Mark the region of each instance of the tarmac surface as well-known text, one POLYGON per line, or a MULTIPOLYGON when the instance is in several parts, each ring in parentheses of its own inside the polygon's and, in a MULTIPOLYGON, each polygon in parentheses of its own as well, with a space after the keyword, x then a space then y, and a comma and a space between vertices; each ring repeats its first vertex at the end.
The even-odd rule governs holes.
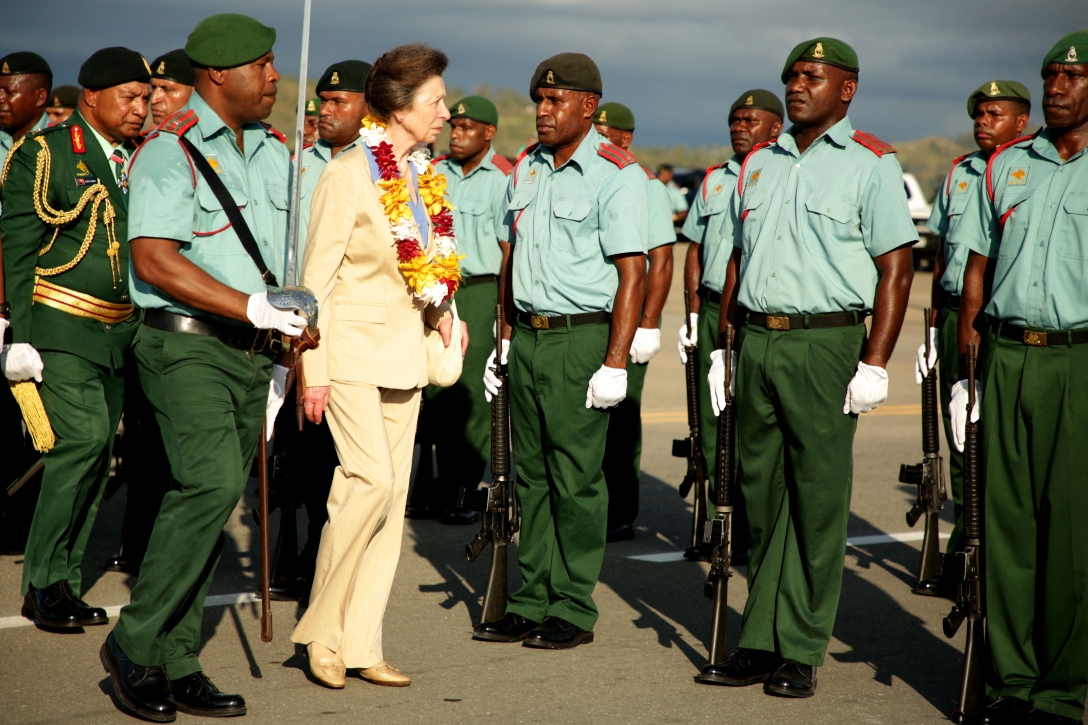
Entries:
MULTIPOLYGON (((899 464, 921 461, 919 388, 913 382, 912 359, 923 334, 922 310, 928 302, 929 274, 916 275, 906 322, 889 370, 891 389, 887 403, 860 418, 854 449, 855 473, 842 596, 834 633, 815 697, 805 700, 772 698, 759 687, 733 688, 696 685, 692 678, 706 661, 711 625, 710 603, 701 596, 707 565, 676 560, 690 537, 691 502, 676 495, 686 463, 671 456, 671 440, 687 436, 682 373, 674 338, 684 313, 680 285, 685 245, 676 245, 676 278, 663 321, 662 349, 649 368, 643 400, 644 438, 640 511, 635 541, 609 544, 595 599, 601 612, 593 643, 566 653, 471 641, 471 625, 480 617, 487 556, 469 565, 462 552, 477 528, 445 526, 434 520, 409 521, 383 629, 387 660, 413 677, 411 688, 382 688, 353 676, 340 692, 322 688, 309 677, 304 648, 287 639, 300 613, 295 603, 273 602, 275 641, 262 644, 259 625, 257 531, 252 518, 257 496, 252 480, 228 527, 227 544, 205 609, 202 665, 221 690, 245 695, 249 722, 270 723, 635 723, 777 723, 907 725, 948 722, 958 693, 964 631, 951 641, 942 636, 941 621, 951 607, 947 600, 912 595, 922 531, 907 528, 904 518, 917 489, 897 482, 899 464)), ((112 687, 96 656, 110 625, 66 635, 43 632, 20 616, 22 556, 2 556, 0 570, 0 723, 133 723, 111 703, 112 687)), ((125 489, 103 504, 86 557, 84 597, 92 605, 110 607, 111 622, 128 598, 135 578, 100 569, 118 544, 125 489)), ((746 594, 744 567, 737 567, 729 589, 729 649, 735 648, 746 594)), ((942 515, 942 533, 951 530, 951 502, 942 515)), ((520 581, 511 551, 511 589, 520 581)), ((178 723, 200 719, 178 714, 178 723)))

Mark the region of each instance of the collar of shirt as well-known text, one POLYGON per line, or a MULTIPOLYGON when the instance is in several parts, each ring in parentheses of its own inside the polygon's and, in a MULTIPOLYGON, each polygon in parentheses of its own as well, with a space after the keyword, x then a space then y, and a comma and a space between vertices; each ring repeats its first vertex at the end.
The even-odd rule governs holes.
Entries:
MULTIPOLYGON (((0 148, 9 149, 14 145, 14 139, 8 128, 4 127, 0 127, 0 148)), ((50 122, 47 114, 43 112, 37 123, 32 127, 28 133, 32 133, 54 125, 50 122)))
POLYGON ((115 150, 120 150, 123 157, 127 159, 128 153, 123 144, 118 145, 114 145, 98 132, 85 118, 81 116, 82 123, 92 134, 99 144, 106 159, 110 160, 112 155, 115 150))
MULTIPOLYGON (((194 92, 191 96, 186 108, 195 112, 199 118, 196 127, 200 133, 201 139, 207 141, 218 135, 223 134, 237 147, 235 133, 202 98, 198 93, 194 92)), ((274 135, 270 127, 256 122, 243 124, 243 134, 245 142, 245 150, 244 155, 247 159, 251 158, 264 138, 274 135)))
POLYGON ((1069 158, 1068 160, 1063 161, 1058 152, 1050 140, 1051 129, 1046 128, 1032 141, 1031 146, 1032 150, 1038 155, 1046 160, 1051 161, 1060 165, 1072 162, 1084 154, 1087 149, 1083 149, 1069 158))
MULTIPOLYGON (((313 154, 326 163, 332 160, 333 156, 332 151, 332 145, 324 139, 317 139, 319 140, 306 149, 306 151, 313 154)), ((360 144, 362 138, 357 136, 354 141, 340 149, 340 153, 348 150, 360 144)))
POLYGON ((985 172, 987 165, 988 159, 983 158, 981 151, 976 151, 968 156, 962 163, 963 165, 968 166, 977 174, 981 174, 985 172))
POLYGON ((722 167, 732 172, 735 176, 739 176, 741 166, 744 159, 738 154, 734 154, 722 167))
MULTIPOLYGON (((564 166, 572 164, 584 175, 585 171, 592 162, 600 145, 606 139, 591 128, 574 153, 564 166)), ((558 170, 554 165, 554 147, 542 145, 537 149, 536 154, 539 158, 543 158, 554 171, 558 170)))
MULTIPOLYGON (((826 131, 811 144, 806 151, 813 148, 824 138, 841 148, 845 148, 852 139, 854 129, 847 115, 826 131)), ((796 142, 795 135, 799 128, 795 125, 790 128, 788 132, 781 134, 778 138, 777 145, 795 157, 800 156, 796 142)))
POLYGON ((462 164, 450 158, 444 160, 452 173, 462 179, 466 179, 472 176, 482 169, 487 170, 498 170, 492 160, 495 152, 489 143, 487 151, 482 161, 467 174, 462 173, 463 169, 462 164))

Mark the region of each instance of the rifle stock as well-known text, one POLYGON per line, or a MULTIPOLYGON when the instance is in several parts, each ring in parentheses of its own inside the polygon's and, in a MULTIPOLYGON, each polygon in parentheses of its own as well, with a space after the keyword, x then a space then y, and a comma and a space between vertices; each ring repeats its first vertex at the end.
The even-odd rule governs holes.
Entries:
MULTIPOLYGON (((707 520, 707 466, 702 450, 702 437, 700 419, 699 384, 699 366, 698 349, 694 345, 685 348, 686 357, 685 370, 689 438, 673 440, 672 456, 687 459, 687 471, 679 487, 679 496, 684 499, 694 487, 693 515, 690 544, 685 553, 686 558, 698 560, 704 558, 700 550, 704 527, 707 520)), ((685 292, 685 324, 690 324, 691 307, 689 297, 685 292)))

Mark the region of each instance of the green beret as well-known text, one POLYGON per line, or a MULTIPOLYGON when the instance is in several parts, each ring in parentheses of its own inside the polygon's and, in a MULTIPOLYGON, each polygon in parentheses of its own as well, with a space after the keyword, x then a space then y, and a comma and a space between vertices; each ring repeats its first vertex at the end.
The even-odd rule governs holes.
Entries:
POLYGON ((592 120, 596 124, 600 124, 611 127, 623 131, 635 131, 635 119, 633 113, 628 107, 616 102, 609 102, 600 105, 592 120))
POLYGON ((0 59, 0 75, 4 76, 41 73, 52 76, 52 71, 46 60, 36 53, 24 51, 11 53, 0 59))
POLYGON ((1022 102, 1030 108, 1030 94, 1027 88, 1018 82, 1007 80, 994 80, 984 84, 968 97, 967 108, 969 116, 973 118, 978 103, 993 100, 1012 100, 1022 102))
POLYGON ((778 97, 772 92, 761 89, 753 89, 741 94, 730 108, 727 118, 727 122, 731 120, 734 111, 741 109, 751 109, 768 111, 777 115, 780 119, 785 117, 783 106, 778 97))
POLYGON ((176 49, 154 59, 150 65, 152 70, 152 77, 176 82, 189 86, 195 85, 195 77, 189 57, 183 49, 176 49))
POLYGON ((536 92, 539 87, 585 91, 603 95, 600 71, 592 59, 582 53, 561 53, 545 60, 537 67, 530 84, 530 96, 535 102, 540 100, 536 92))
POLYGON ((1044 59, 1041 72, 1045 72, 1047 66, 1052 63, 1069 64, 1088 64, 1088 29, 1076 31, 1065 36, 1057 42, 1044 59))
POLYGON ((329 66, 319 80, 316 87, 316 92, 331 91, 339 91, 365 93, 366 80, 372 68, 372 64, 358 60, 345 60, 329 66))
POLYGON ((185 51, 195 65, 217 68, 230 68, 253 62, 268 53, 276 39, 276 31, 251 17, 232 13, 222 13, 210 16, 199 22, 187 39, 185 51))
POLYGON ((451 114, 451 120, 455 118, 466 118, 498 127, 498 112, 496 107, 490 99, 480 96, 468 96, 450 106, 451 114))
POLYGON ((315 117, 320 115, 321 98, 309 98, 305 104, 305 116, 313 116, 315 117))
POLYGON ((106 88, 134 81, 150 83, 151 72, 146 59, 137 52, 123 47, 109 47, 95 52, 81 66, 78 77, 79 84, 86 88, 106 88))
POLYGON ((52 90, 50 97, 49 107, 64 108, 76 108, 79 96, 81 91, 78 87, 70 85, 63 85, 52 90))
POLYGON ((801 61, 822 63, 853 72, 859 72, 859 66, 857 54, 851 46, 840 40, 828 37, 819 37, 799 44, 792 50, 788 57, 781 75, 781 81, 785 84, 787 75, 794 62, 801 61))

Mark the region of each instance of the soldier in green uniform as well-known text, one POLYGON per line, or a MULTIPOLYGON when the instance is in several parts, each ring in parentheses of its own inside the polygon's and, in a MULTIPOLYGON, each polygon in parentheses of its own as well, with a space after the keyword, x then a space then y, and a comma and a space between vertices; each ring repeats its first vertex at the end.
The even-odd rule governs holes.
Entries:
POLYGON ((139 53, 123 48, 107 48, 92 55, 81 67, 79 81, 84 88, 77 112, 65 123, 23 136, 12 150, 3 169, 3 211, 0 222, 4 243, 5 290, 10 304, 13 343, 4 356, 4 372, 9 381, 38 380, 44 409, 56 434, 56 444, 46 453, 42 490, 25 553, 23 573, 24 615, 43 628, 74 628, 107 622, 105 610, 88 606, 81 598, 81 562, 110 470, 111 450, 123 403, 123 366, 140 322, 128 292, 127 196, 126 163, 147 113, 148 66, 139 53))
POLYGON ((319 123, 321 100, 320 98, 310 98, 305 102, 303 143, 307 145, 311 145, 319 139, 319 123))
MULTIPOLYGON (((523 584, 509 599, 506 615, 499 622, 477 625, 474 638, 562 650, 591 642, 598 612, 591 596, 603 564, 608 504, 602 464, 610 410, 625 398, 627 385, 627 358, 642 312, 645 284, 648 205, 644 173, 630 154, 606 142, 591 126, 603 88, 599 71, 589 56, 565 52, 542 62, 531 79, 530 94, 535 102, 539 144, 529 148, 512 173, 506 196, 506 210, 497 227, 506 259, 499 288, 504 297, 503 353, 508 352, 513 451, 518 470, 518 497, 522 514, 519 555, 523 584)), ((497 390, 491 359, 484 380, 492 393, 497 390)))
POLYGON ((152 71, 151 114, 155 125, 161 124, 165 119, 185 106, 192 94, 195 78, 190 60, 183 49, 176 49, 154 59, 150 65, 152 71))
POLYGON ((298 336, 306 320, 270 304, 264 269, 282 270, 287 226, 289 156, 283 135, 261 122, 272 112, 279 76, 272 63, 275 31, 244 15, 216 14, 199 22, 184 47, 195 68, 195 91, 186 108, 166 120, 142 146, 132 161, 129 236, 132 248, 131 294, 145 316, 134 346, 142 385, 158 419, 174 481, 162 504, 132 598, 99 653, 110 675, 119 707, 133 714, 158 721, 173 720, 177 711, 204 716, 242 715, 247 711, 242 697, 221 693, 204 674, 198 658, 204 601, 224 545, 223 527, 242 495, 266 416, 271 419, 283 401, 283 368, 273 373, 272 332, 298 336), (232 197, 226 204, 218 200, 207 178, 218 180, 232 197), (210 168, 200 171, 193 161, 202 156, 210 168))
MULTIPOLYGON (((987 636, 991 657, 987 686, 993 704, 978 714, 975 723, 1080 723, 1083 717, 1088 676, 1088 497, 1082 455, 1088 429, 1088 132, 1088 29, 1062 37, 1044 58, 1042 67, 1045 127, 1038 135, 996 149, 961 222, 952 230, 952 242, 968 247, 960 309, 960 355, 968 344, 981 345, 977 406, 970 416, 976 421, 981 407, 981 461, 985 475, 983 502, 987 636)), ((967 372, 962 368, 951 398, 952 433, 957 447, 962 450, 967 412, 967 372)))
POLYGON ((42 130, 51 124, 45 110, 49 101, 53 75, 49 65, 41 56, 31 52, 16 52, 0 58, 0 156, 5 157, 16 142, 29 132, 42 130))
MULTIPOLYGON (((903 191, 902 170, 890 145, 852 127, 846 111, 857 90, 859 65, 855 51, 843 41, 823 36, 795 46, 782 71, 791 128, 766 147, 750 153, 742 165, 733 197, 735 248, 727 267, 724 295, 730 302, 719 331, 730 321, 738 328, 736 374, 738 480, 746 502, 750 527, 748 591, 738 649, 711 671, 718 684, 738 686, 763 682, 766 694, 806 698, 816 693, 816 668, 823 662, 832 632, 841 589, 853 468, 852 446, 858 414, 873 410, 888 397, 887 364, 902 325, 913 275, 911 247, 918 240, 903 191), (871 312, 873 320, 868 340, 864 320, 871 312)), ((718 355, 709 376, 715 410, 724 406, 725 361, 718 355)))
POLYGON ((81 91, 77 86, 69 85, 63 85, 53 89, 49 94, 49 100, 45 110, 51 124, 58 124, 68 120, 77 107, 78 99, 81 91))
MULTIPOLYGON (((948 238, 962 219, 967 203, 977 192, 977 182, 984 174, 988 160, 995 148, 1020 137, 1029 120, 1030 94, 1022 84, 1007 80, 994 80, 985 83, 968 97, 967 112, 974 121, 974 139, 980 150, 955 159, 949 172, 938 192, 927 226, 939 236, 931 294, 932 317, 929 329, 930 354, 927 360, 924 344, 920 345, 916 354, 916 381, 920 386, 924 375, 940 361, 939 375, 941 401, 946 437, 951 442, 949 407, 953 385, 959 378, 960 362, 958 352, 958 313, 963 282, 963 273, 969 250, 951 243, 948 238)), ((955 508, 955 524, 945 551, 951 556, 960 546, 962 537, 963 471, 963 455, 950 444, 948 454, 950 485, 955 508)), ((929 586, 936 592, 951 592, 954 582, 946 582, 942 587, 933 581, 929 586)))
MULTIPOLYGON (((672 207, 665 185, 658 180, 652 171, 643 167, 647 178, 648 210, 647 242, 648 254, 647 287, 642 315, 629 352, 627 397, 611 412, 603 466, 609 496, 607 542, 634 539, 633 523, 638 514, 640 467, 642 442, 641 399, 648 363, 660 349, 660 318, 673 278, 673 245, 677 239, 672 222, 672 207)), ((626 151, 632 142, 635 125, 634 115, 627 106, 614 102, 600 104, 594 118, 596 130, 614 145, 626 151)))

